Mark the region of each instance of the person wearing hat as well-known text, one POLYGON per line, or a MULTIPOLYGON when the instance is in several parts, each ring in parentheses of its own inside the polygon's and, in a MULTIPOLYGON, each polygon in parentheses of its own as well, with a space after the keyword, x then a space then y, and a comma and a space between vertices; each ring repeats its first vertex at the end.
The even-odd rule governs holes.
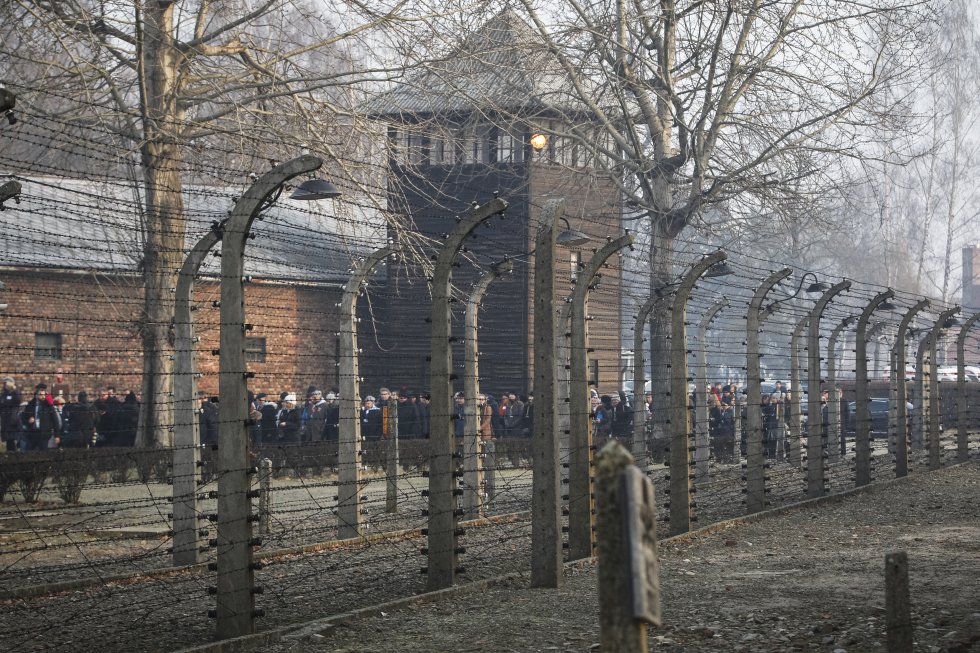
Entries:
POLYGON ((371 395, 367 395, 362 403, 362 408, 360 413, 361 425, 361 435, 364 440, 380 440, 382 437, 382 431, 383 427, 381 410, 375 404, 376 398, 371 395))
POLYGON ((301 414, 302 434, 302 442, 316 442, 322 440, 326 417, 327 403, 322 395, 322 391, 314 388, 308 396, 306 403, 301 414))
POLYGON ((323 441, 335 442, 339 442, 339 432, 340 410, 337 394, 332 391, 326 394, 324 399, 326 403, 324 424, 323 437, 323 441))
POLYGON ((43 450, 47 448, 49 441, 60 434, 61 426, 60 417, 48 397, 46 384, 40 382, 35 388, 34 395, 24 408, 21 414, 21 420, 25 434, 25 450, 43 450))
POLYGON ((282 402, 282 408, 279 413, 277 418, 278 422, 278 437, 280 442, 288 444, 294 444, 299 442, 301 428, 300 415, 296 405, 297 398, 295 394, 287 393, 282 402))
POLYGON ((205 392, 199 390, 198 397, 200 402, 199 413, 199 436, 201 445, 218 445, 220 419, 219 414, 219 410, 216 404, 208 398, 205 392))
POLYGON ((256 398, 256 403, 261 415, 260 421, 261 441, 264 443, 270 443, 278 441, 277 414, 279 411, 279 407, 275 401, 271 400, 266 393, 259 393, 256 398))
POLYGON ((4 377, 2 391, 0 395, 0 437, 4 442, 8 452, 15 452, 22 427, 20 417, 22 401, 22 396, 11 376, 4 377))

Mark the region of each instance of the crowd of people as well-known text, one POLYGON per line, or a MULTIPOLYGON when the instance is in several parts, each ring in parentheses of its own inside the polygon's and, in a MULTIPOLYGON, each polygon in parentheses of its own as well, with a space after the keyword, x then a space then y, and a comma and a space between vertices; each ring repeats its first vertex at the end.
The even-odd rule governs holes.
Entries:
MULTIPOLYGON (((264 392, 249 397, 252 425, 251 435, 253 444, 270 443, 297 444, 339 440, 340 418, 339 392, 335 387, 325 393, 311 384, 303 401, 299 401, 295 393, 281 392, 276 399, 264 392)), ((430 431, 431 397, 428 393, 413 393, 404 388, 397 390, 381 387, 376 395, 364 395, 359 411, 361 437, 368 441, 387 439, 396 427, 398 438, 428 438, 430 431)), ((533 395, 521 396, 513 391, 497 397, 481 393, 478 397, 478 428, 481 437, 486 440, 502 437, 527 437, 533 428, 533 395)), ((215 399, 200 393, 200 429, 202 444, 217 443, 218 416, 215 399)), ((455 393, 453 410, 455 435, 462 437, 465 429, 466 398, 462 393, 455 393)))
POLYGON ((114 387, 102 388, 94 400, 86 390, 70 396, 63 382, 63 377, 59 372, 50 389, 45 382, 36 384, 30 397, 26 398, 11 376, 4 378, 0 401, 0 434, 7 452, 44 450, 52 448, 79 448, 101 446, 130 447, 135 444, 139 415, 139 398, 137 393, 130 391, 121 393, 124 398, 120 400, 114 387))
MULTIPOLYGON (((5 377, 0 395, 0 433, 8 452, 64 447, 133 446, 136 438, 140 404, 137 392, 125 391, 121 400, 112 386, 102 388, 94 400, 85 390, 69 397, 60 372, 50 387, 45 383, 37 383, 30 398, 21 393, 12 377, 5 377)), ((249 395, 253 445, 276 443, 295 444, 338 441, 340 428, 339 391, 334 387, 325 393, 311 384, 301 402, 293 392, 283 392, 274 398, 265 393, 249 395)), ((362 438, 368 441, 386 439, 395 427, 400 438, 429 438, 431 398, 428 394, 381 387, 376 395, 364 396, 359 412, 362 438)), ((515 392, 506 392, 497 397, 488 393, 479 393, 477 428, 482 440, 512 437, 530 437, 534 422, 534 395, 522 396, 515 392)), ((745 412, 736 384, 713 383, 704 394, 691 392, 691 404, 696 407, 704 396, 708 406, 708 428, 713 457, 720 462, 731 461, 735 456, 737 412, 745 412)), ((635 410, 646 410, 649 425, 653 399, 648 391, 643 405, 635 407, 626 393, 606 394, 590 391, 590 414, 593 438, 598 442, 612 437, 627 442, 632 436, 635 410)), ((775 391, 762 396, 762 412, 765 456, 776 458, 777 426, 791 421, 790 391, 777 384, 775 391)), ((217 399, 198 392, 200 437, 202 444, 211 445, 218 443, 219 414, 217 399)), ((460 392, 454 395, 453 415, 455 436, 463 437, 466 427, 466 397, 460 392)), ((821 397, 821 420, 826 428, 826 397, 821 397)), ((846 408, 842 405, 841 425, 847 424, 846 408)), ((841 448, 845 447, 842 427, 841 448)), ((744 456, 744 436, 740 444, 744 456)))

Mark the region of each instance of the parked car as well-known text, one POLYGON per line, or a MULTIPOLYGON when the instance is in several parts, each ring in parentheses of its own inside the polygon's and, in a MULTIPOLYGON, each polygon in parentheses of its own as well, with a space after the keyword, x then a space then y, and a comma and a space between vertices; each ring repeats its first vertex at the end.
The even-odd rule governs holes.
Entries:
MULTIPOLYGON (((889 425, 889 399, 885 398, 872 398, 869 403, 869 411, 871 422, 871 433, 887 433, 889 425)), ((849 432, 856 432, 856 402, 850 402, 848 405, 848 423, 847 427, 849 432)), ((914 408, 912 404, 908 402, 907 407, 908 417, 911 418, 914 408)))

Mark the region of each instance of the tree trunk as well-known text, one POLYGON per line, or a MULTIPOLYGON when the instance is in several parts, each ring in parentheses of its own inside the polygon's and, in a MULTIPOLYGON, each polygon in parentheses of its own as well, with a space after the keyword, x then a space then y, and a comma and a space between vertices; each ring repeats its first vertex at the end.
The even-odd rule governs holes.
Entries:
POLYGON ((653 220, 651 226, 651 246, 650 255, 651 293, 656 296, 658 289, 663 289, 663 299, 655 304, 650 313, 650 355, 652 403, 652 438, 656 443, 655 447, 658 451, 669 442, 668 428, 670 401, 670 389, 671 371, 669 366, 670 356, 671 308, 670 292, 675 288, 666 286, 672 282, 674 237, 668 234, 662 220, 653 220))
POLYGON ((176 286, 177 271, 181 266, 186 224, 181 193, 181 150, 178 142, 183 115, 177 105, 178 77, 178 60, 173 41, 172 4, 151 2, 146 4, 143 24, 142 57, 145 85, 142 89, 144 143, 141 149, 146 198, 145 217, 146 236, 143 262, 144 304, 141 328, 143 352, 142 405, 137 446, 172 446, 172 382, 174 343, 173 325, 174 295, 170 290, 176 286))

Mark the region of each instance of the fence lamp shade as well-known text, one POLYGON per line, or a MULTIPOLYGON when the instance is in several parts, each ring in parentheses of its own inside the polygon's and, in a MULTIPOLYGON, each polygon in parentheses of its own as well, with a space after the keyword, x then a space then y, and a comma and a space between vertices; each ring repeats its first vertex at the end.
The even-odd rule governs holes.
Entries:
POLYGON ((318 179, 310 179, 303 182, 296 187, 290 196, 291 199, 306 201, 311 201, 323 199, 329 199, 339 197, 342 193, 329 181, 318 179))

